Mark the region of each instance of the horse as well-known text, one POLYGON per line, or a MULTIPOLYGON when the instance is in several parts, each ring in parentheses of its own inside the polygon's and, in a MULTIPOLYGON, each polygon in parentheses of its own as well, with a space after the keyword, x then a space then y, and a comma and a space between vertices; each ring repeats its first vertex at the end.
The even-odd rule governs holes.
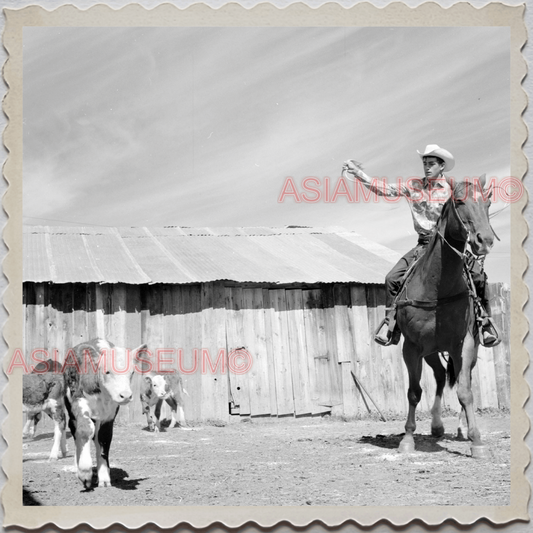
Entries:
POLYGON ((409 376, 409 383, 407 395, 409 406, 404 436, 399 445, 400 452, 414 452, 415 411, 422 394, 420 383, 423 360, 432 368, 436 382, 436 393, 432 411, 431 433, 435 437, 442 437, 444 433, 441 400, 447 377, 450 387, 457 385, 457 395, 462 408, 462 416, 466 416, 468 438, 471 442, 472 457, 487 457, 488 449, 481 439, 479 430, 476 425, 471 386, 471 374, 476 363, 479 341, 474 311, 474 295, 464 275, 464 253, 468 242, 474 255, 484 256, 489 253, 493 245, 495 234, 489 222, 489 208, 492 191, 484 191, 485 179, 484 175, 477 180, 451 183, 452 191, 450 198, 445 202, 434 233, 424 253, 415 264, 396 300, 397 325, 404 337, 402 352, 409 376), (448 353, 448 361, 445 368, 439 354, 448 353))

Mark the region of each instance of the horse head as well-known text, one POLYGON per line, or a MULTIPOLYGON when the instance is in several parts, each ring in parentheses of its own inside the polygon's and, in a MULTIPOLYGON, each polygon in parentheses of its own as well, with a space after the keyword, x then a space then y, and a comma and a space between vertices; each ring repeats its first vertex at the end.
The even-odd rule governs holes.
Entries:
POLYGON ((467 179, 454 183, 452 179, 450 183, 452 187, 452 196, 450 200, 454 207, 459 223, 459 229, 466 237, 474 254, 479 255, 487 255, 493 246, 495 233, 490 224, 489 217, 489 209, 491 202, 492 190, 484 190, 486 178, 484 174, 478 179, 467 179))

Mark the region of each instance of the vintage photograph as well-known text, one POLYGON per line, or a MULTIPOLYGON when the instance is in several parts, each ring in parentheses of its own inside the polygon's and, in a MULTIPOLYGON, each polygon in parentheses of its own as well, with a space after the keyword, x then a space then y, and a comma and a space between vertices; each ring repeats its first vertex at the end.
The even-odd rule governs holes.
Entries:
POLYGON ((511 65, 512 47, 508 26, 312 26, 261 26, 98 27, 29 25, 22 29, 22 345, 11 350, 5 373, 22 375, 22 507, 118 506, 133 507, 242 506, 503 508, 511 506, 513 205, 524 200, 525 189, 512 161, 511 65))

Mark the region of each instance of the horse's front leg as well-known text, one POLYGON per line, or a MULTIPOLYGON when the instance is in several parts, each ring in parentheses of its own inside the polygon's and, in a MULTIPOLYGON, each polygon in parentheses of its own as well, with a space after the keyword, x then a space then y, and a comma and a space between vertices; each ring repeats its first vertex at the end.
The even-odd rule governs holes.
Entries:
POLYGON ((408 399, 409 407, 407 420, 405 426, 405 434, 399 446, 399 451, 403 453, 414 452, 415 448, 414 441, 414 433, 416 429, 416 408, 421 398, 422 390, 420 385, 420 381, 422 369, 422 359, 419 355, 414 345, 406 339, 403 346, 403 356, 408 372, 409 378, 408 399))
POLYGON ((444 426, 442 420, 442 397, 444 388, 446 381, 446 370, 442 363, 438 353, 434 353, 427 357, 426 356, 426 361, 433 371, 436 382, 436 390, 434 403, 431 412, 432 416, 431 431, 432 436, 439 438, 444 435, 444 426))
POLYGON ((457 378, 457 395, 465 415, 468 429, 467 436, 471 443, 471 448, 472 456, 478 458, 488 457, 488 448, 481 439, 479 429, 477 428, 473 402, 472 383, 471 374, 477 360, 477 347, 472 336, 468 333, 464 340, 461 357, 461 362, 454 361, 455 368, 460 368, 457 378))

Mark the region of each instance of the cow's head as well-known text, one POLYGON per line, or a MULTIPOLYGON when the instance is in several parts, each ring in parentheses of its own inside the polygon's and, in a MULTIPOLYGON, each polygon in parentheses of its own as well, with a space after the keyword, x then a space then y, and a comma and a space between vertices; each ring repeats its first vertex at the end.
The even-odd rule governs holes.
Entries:
POLYGON ((133 394, 131 386, 131 381, 134 371, 134 366, 133 362, 136 354, 139 352, 147 349, 146 343, 132 351, 112 345, 106 341, 99 341, 98 346, 101 356, 105 358, 106 365, 100 365, 99 383, 100 387, 108 393, 112 400, 121 405, 129 403, 133 398, 133 394))
POLYGON ((164 399, 168 395, 169 391, 169 386, 163 375, 148 375, 144 377, 146 382, 150 387, 154 394, 156 398, 164 399))

